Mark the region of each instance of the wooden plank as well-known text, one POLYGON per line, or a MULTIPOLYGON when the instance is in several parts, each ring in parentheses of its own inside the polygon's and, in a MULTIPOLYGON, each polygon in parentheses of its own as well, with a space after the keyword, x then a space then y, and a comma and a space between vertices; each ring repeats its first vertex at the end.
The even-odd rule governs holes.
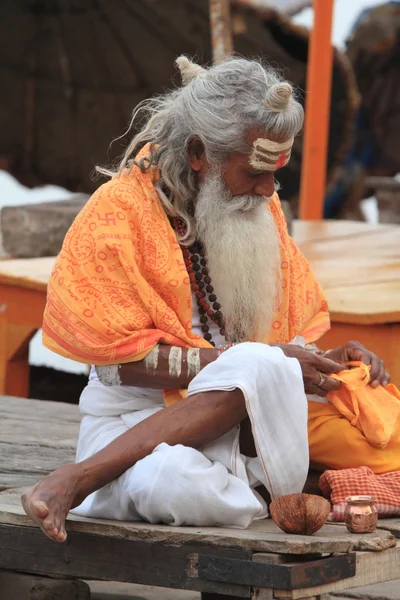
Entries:
MULTIPOLYGON (((252 557, 252 561, 267 564, 281 564, 285 562, 286 556, 277 554, 269 553, 255 553, 252 557)), ((273 600, 273 590, 270 588, 259 588, 253 585, 252 590, 252 600, 273 600)))
MULTIPOLYGON (((8 394, 12 396, 20 396, 27 397, 29 390, 29 375, 30 371, 29 360, 29 343, 37 329, 31 325, 21 324, 17 325, 8 321, 9 310, 5 302, 5 310, 2 311, 1 318, 2 322, 1 327, 4 338, 0 353, 1 369, 2 373, 0 387, 0 392, 8 394)), ((25 307, 20 309, 26 311, 25 307)))
POLYGON ((76 446, 79 428, 79 424, 63 421, 58 422, 49 420, 43 423, 38 420, 32 421, 28 425, 23 420, 9 418, 3 420, 0 415, 0 440, 5 443, 17 445, 21 444, 33 446, 40 446, 50 448, 68 448, 74 451, 76 446))
POLYGON ((63 464, 75 461, 75 452, 79 429, 80 416, 78 407, 61 403, 47 402, 7 397, 1 397, 0 402, 0 490, 12 487, 31 487, 42 477, 63 464))
POLYGON ((294 222, 294 237, 306 257, 310 262, 319 281, 326 292, 333 320, 339 320, 340 313, 368 315, 376 314, 375 322, 382 322, 384 314, 387 320, 396 319, 400 312, 398 286, 400 271, 400 257, 398 249, 400 230, 399 226, 373 226, 361 223, 343 222, 294 222), (386 298, 382 308, 382 297, 386 298), (351 261, 347 260, 349 256, 353 257, 351 261), (368 298, 368 304, 364 303, 368 298))
POLYGON ((219 550, 191 545, 179 546, 167 546, 163 544, 153 544, 146 541, 109 537, 103 537, 89 533, 72 533, 67 544, 57 544, 50 541, 35 527, 12 526, 1 524, 0 529, 0 568, 57 577, 68 577, 89 580, 93 579, 136 583, 181 589, 219 593, 239 597, 250 598, 250 586, 212 582, 199 579, 194 564, 199 551, 203 554, 217 554, 230 558, 251 560, 251 553, 241 549, 219 550))
POLYGON ((29 325, 37 329, 42 326, 43 314, 46 302, 46 287, 40 290, 32 289, 28 285, 20 286, 2 282, 0 277, 0 305, 7 313, 6 317, 8 322, 17 325, 29 325))
POLYGON ((0 492, 18 489, 25 490, 35 485, 42 476, 34 473, 29 474, 25 473, 4 473, 0 472, 0 492))
POLYGON ((323 594, 334 593, 357 587, 361 587, 377 583, 398 579, 399 575, 400 559, 400 544, 396 547, 377 553, 361 552, 356 554, 356 575, 352 578, 335 582, 330 584, 290 591, 286 590, 274 590, 274 597, 281 599, 299 600, 308 598, 311 596, 318 596, 323 594))
POLYGON ((2 396, 0 403, 0 421, 9 418, 20 420, 30 427, 33 420, 47 423, 62 421, 80 424, 80 415, 78 406, 59 402, 56 403, 52 401, 37 400, 20 398, 8 396, 2 396))
POLYGON ((387 225, 381 224, 377 225, 364 222, 345 220, 315 220, 307 221, 296 219, 293 222, 293 238, 297 244, 302 244, 306 242, 322 241, 328 239, 333 239, 350 240, 356 237, 363 237, 367 234, 372 234, 381 231, 385 233, 398 230, 396 225, 387 225))
POLYGON ((234 596, 228 595, 224 595, 213 593, 202 592, 201 595, 201 600, 233 600, 231 599, 235 597, 234 596))
POLYGON ((294 222, 294 238, 309 262, 326 294, 333 321, 360 323, 379 323, 400 321, 400 254, 399 249, 400 227, 391 225, 386 226, 378 225, 373 226, 361 223, 325 221, 308 223, 294 222))
POLYGON ((15 259, 5 260, 0 262, 0 282, 7 284, 45 292, 46 290, 50 275, 55 263, 55 257, 42 257, 44 258, 21 259, 15 259))
MULTIPOLYGON (((67 521, 67 531, 100 535, 106 537, 120 538, 139 541, 145 540, 152 543, 173 546, 197 545, 205 547, 240 549, 253 552, 268 552, 301 555, 307 554, 346 553, 358 550, 380 551, 395 545, 397 541, 390 532, 378 530, 371 534, 349 534, 344 524, 326 524, 318 533, 311 536, 300 536, 285 534, 269 519, 254 522, 247 530, 241 530, 219 527, 174 527, 163 525, 153 525, 143 522, 126 522, 101 519, 87 519, 71 514, 67 521)), ((20 503, 20 491, 14 493, 0 494, 0 523, 11 525, 34 526, 25 514, 20 503)))
POLYGON ((0 490, 10 487, 29 487, 37 482, 40 478, 66 463, 74 462, 77 432, 77 426, 69 426, 71 431, 67 431, 59 424, 52 433, 60 435, 59 440, 46 438, 49 434, 49 430, 44 431, 44 427, 34 429, 23 439, 24 428, 19 421, 15 422, 15 428, 12 427, 14 421, 2 421, 0 425, 0 479, 0 490), (43 432, 42 438, 38 437, 38 429, 43 432), (6 424, 11 425, 9 429, 6 424))
POLYGON ((252 562, 222 557, 199 555, 199 565, 198 572, 200 577, 206 580, 243 584, 264 588, 278 588, 288 590, 295 590, 328 584, 355 576, 356 553, 348 553, 311 560, 307 560, 295 563, 283 564, 252 562))
POLYGON ((24 473, 28 474, 37 473, 38 479, 56 469, 60 466, 67 463, 74 462, 75 458, 75 451, 70 448, 63 448, 35 446, 34 451, 31 445, 11 444, 0 442, 0 473, 24 473))

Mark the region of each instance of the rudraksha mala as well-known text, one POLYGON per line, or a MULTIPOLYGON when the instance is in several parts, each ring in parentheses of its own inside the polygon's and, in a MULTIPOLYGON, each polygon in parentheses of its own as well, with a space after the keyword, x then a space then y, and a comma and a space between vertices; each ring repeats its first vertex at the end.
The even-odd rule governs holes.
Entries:
MULTIPOLYGON (((221 310, 221 306, 217 299, 210 277, 204 250, 202 246, 199 242, 195 242, 190 248, 183 246, 181 248, 186 266, 189 276, 192 290, 195 294, 200 315, 201 329, 205 340, 215 347, 215 343, 212 339, 208 322, 210 318, 219 328, 221 335, 225 337, 225 332, 224 319, 221 310)), ((180 237, 184 237, 184 231, 181 219, 177 218, 174 221, 174 226, 176 231, 180 237)))

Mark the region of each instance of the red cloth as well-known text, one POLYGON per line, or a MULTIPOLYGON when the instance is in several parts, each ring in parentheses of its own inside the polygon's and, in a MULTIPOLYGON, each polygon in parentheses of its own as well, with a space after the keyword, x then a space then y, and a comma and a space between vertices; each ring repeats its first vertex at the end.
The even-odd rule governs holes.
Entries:
POLYGON ((330 520, 337 521, 343 521, 346 504, 346 498, 350 496, 361 495, 371 495, 375 500, 379 517, 400 516, 400 471, 391 472, 383 474, 374 474, 372 470, 365 466, 357 468, 336 470, 328 470, 323 473, 319 481, 319 486, 325 497, 330 498, 332 506, 332 512, 330 516, 330 520))

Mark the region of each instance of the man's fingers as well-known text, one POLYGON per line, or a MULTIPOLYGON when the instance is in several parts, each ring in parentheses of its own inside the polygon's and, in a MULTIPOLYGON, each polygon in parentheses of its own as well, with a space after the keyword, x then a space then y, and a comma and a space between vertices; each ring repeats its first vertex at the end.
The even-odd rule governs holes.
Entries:
POLYGON ((379 380, 381 385, 386 385, 386 383, 385 383, 387 375, 384 362, 381 359, 380 364, 381 362, 380 367, 379 380))
POLYGON ((306 393, 309 395, 317 395, 322 397, 326 396, 328 392, 324 390, 313 383, 308 385, 306 389, 306 393))
POLYGON ((340 389, 342 383, 335 379, 328 377, 324 374, 320 373, 316 371, 312 378, 308 380, 308 382, 305 387, 306 387, 306 394, 315 394, 319 396, 325 397, 329 392, 340 389))
POLYGON ((331 391, 338 390, 341 386, 341 382, 337 380, 330 377, 328 377, 321 383, 317 383, 318 387, 319 387, 327 393, 331 391))
POLYGON ((384 381, 383 385, 386 386, 390 383, 391 378, 389 373, 386 370, 385 374, 384 381))
POLYGON ((370 357, 370 361, 366 362, 366 358, 362 361, 366 363, 365 364, 370 364, 370 378, 371 382, 378 380, 378 384, 379 382, 379 378, 381 370, 381 366, 383 366, 383 370, 382 377, 384 374, 384 366, 382 361, 375 355, 371 355, 370 357))
POLYGON ((316 364, 315 363, 315 368, 320 372, 326 374, 336 374, 344 370, 346 367, 343 365, 327 358, 316 356, 318 360, 316 364))
POLYGON ((371 370, 370 374, 371 386, 375 388, 380 384, 385 386, 389 383, 388 376, 387 371, 386 373, 384 362, 379 359, 379 358, 374 356, 371 362, 371 370), (376 362, 377 360, 377 364, 373 364, 376 362))

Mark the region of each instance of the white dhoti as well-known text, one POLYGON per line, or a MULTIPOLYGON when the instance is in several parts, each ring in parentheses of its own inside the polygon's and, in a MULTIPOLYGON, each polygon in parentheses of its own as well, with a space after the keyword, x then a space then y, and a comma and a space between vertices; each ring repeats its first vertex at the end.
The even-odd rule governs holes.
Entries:
MULTIPOLYGON (((201 371, 190 384, 189 396, 205 391, 241 389, 244 396, 257 452, 257 458, 250 458, 241 454, 239 444, 240 426, 236 427, 214 442, 199 450, 179 445, 172 447, 163 442, 147 457, 139 461, 116 480, 91 495, 72 512, 80 515, 125 520, 138 520, 175 525, 247 527, 253 520, 267 516, 267 505, 255 490, 262 483, 273 498, 302 491, 308 471, 307 404, 300 366, 296 359, 287 358, 279 348, 256 343, 245 343, 233 347, 201 371)), ((94 454, 130 428, 163 408, 162 397, 158 392, 139 390, 125 386, 106 387, 94 380, 84 389, 79 406, 83 415, 77 450, 77 461, 83 460, 94 454)))

